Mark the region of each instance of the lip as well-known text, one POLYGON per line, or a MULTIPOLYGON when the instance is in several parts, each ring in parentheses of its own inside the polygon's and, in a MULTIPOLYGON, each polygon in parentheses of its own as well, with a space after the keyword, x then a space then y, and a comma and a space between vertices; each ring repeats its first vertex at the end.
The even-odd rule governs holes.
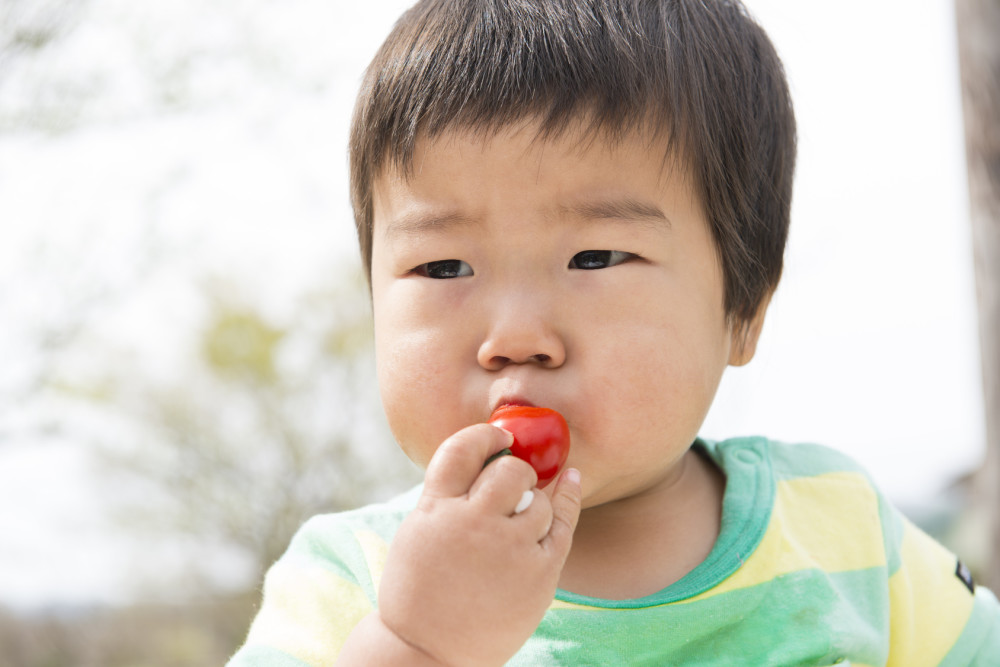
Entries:
POLYGON ((491 414, 504 407, 512 406, 535 407, 535 404, 519 396, 503 396, 492 406, 491 414))

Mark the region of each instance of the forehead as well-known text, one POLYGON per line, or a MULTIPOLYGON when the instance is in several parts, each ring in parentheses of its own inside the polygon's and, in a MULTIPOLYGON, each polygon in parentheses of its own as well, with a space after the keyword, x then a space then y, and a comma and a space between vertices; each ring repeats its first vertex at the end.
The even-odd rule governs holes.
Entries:
POLYGON ((596 131, 579 122, 557 133, 545 133, 537 122, 529 121, 484 132, 465 129, 450 130, 435 136, 419 136, 408 163, 389 163, 372 183, 374 223, 378 226, 406 214, 399 206, 438 203, 464 212, 489 203, 491 198, 504 197, 507 208, 529 204, 534 196, 544 198, 554 214, 571 211, 586 217, 610 217, 616 213, 634 217, 657 217, 649 202, 662 196, 694 198, 690 169, 666 137, 658 133, 596 131), (509 199, 512 190, 518 193, 516 200, 509 199))
POLYGON ((466 123, 459 121, 434 131, 421 130, 411 139, 395 149, 391 148, 378 163, 374 180, 393 172, 407 177, 419 163, 421 152, 434 151, 449 152, 472 146, 489 153, 499 153, 516 147, 526 153, 541 153, 553 148, 561 152, 583 154, 639 151, 660 156, 661 167, 673 166, 681 161, 680 151, 664 123, 651 117, 623 125, 615 125, 597 118, 593 112, 581 111, 560 122, 547 120, 530 114, 505 122, 466 123))

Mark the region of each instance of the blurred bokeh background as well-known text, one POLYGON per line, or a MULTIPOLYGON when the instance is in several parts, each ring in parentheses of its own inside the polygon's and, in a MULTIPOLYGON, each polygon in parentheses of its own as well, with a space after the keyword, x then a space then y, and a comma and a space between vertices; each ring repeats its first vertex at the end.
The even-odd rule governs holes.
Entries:
MULTIPOLYGON (((388 497, 418 481, 420 472, 399 453, 383 421, 375 387, 367 291, 361 276, 348 199, 345 140, 360 73, 408 0, 179 0, 143 4, 125 0, 0 0, 0 666, 220 665, 241 641, 253 613, 262 574, 306 516, 388 497)), ((709 437, 754 434, 837 446, 863 463, 891 498, 975 565, 990 555, 967 497, 968 480, 982 463, 986 443, 954 10, 951 0, 846 0, 840 3, 746 0, 784 58, 799 117, 800 156, 787 267, 753 364, 729 373, 703 431, 709 437)))

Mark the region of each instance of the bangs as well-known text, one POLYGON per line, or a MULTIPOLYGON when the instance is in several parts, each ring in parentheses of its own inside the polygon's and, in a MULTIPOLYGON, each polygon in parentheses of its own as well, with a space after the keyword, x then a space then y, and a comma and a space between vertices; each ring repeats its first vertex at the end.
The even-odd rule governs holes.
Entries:
POLYGON ((677 103, 680 91, 670 91, 668 44, 665 40, 659 2, 636 2, 482 1, 435 1, 418 4, 400 19, 396 30, 373 61, 355 113, 356 140, 368 144, 363 152, 371 158, 370 169, 375 173, 390 165, 408 172, 417 136, 435 137, 447 130, 458 129, 487 135, 529 119, 537 122, 542 139, 563 133, 572 123, 583 120, 586 137, 600 134, 612 141, 628 132, 663 133, 671 143, 686 136, 683 109, 677 103))

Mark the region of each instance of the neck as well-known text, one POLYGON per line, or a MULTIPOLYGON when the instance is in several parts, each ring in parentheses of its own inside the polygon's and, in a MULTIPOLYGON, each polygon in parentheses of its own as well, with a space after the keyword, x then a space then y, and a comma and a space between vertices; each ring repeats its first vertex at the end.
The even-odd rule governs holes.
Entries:
POLYGON ((628 599, 650 595, 676 582, 702 562, 709 554, 719 534, 725 478, 716 466, 693 450, 689 450, 674 469, 670 477, 646 492, 584 510, 581 515, 570 554, 560 580, 560 587, 578 594, 608 599, 628 599))

